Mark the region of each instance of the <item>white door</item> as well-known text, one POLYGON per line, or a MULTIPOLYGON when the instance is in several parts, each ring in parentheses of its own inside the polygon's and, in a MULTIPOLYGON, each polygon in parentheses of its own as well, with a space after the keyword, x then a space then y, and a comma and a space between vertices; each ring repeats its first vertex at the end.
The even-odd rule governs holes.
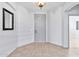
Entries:
POLYGON ((79 16, 69 16, 69 36, 70 44, 70 48, 79 48, 79 16))
POLYGON ((34 18, 35 26, 34 33, 35 31, 34 36, 35 42, 45 42, 46 40, 46 14, 34 14, 34 18))

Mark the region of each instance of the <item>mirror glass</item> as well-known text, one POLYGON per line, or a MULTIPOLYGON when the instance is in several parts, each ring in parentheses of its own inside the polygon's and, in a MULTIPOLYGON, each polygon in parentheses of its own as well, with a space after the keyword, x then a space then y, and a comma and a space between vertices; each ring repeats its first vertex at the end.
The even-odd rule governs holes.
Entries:
POLYGON ((12 28, 12 21, 11 18, 12 20, 12 15, 6 12, 5 13, 5 28, 12 28))

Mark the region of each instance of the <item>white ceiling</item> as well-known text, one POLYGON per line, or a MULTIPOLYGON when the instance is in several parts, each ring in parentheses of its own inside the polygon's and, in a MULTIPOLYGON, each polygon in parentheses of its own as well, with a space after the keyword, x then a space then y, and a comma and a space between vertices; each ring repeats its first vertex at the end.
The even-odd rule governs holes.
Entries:
POLYGON ((36 2, 17 2, 17 4, 22 6, 26 8, 28 10, 34 12, 40 12, 38 11, 45 12, 50 11, 55 9, 58 8, 58 7, 63 5, 65 3, 63 2, 46 2, 46 5, 41 9, 34 3, 36 2))

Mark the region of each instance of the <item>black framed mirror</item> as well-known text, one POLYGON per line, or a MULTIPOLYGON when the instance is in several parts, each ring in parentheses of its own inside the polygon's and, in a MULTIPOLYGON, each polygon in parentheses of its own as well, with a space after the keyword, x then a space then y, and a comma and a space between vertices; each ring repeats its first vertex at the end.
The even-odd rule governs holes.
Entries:
POLYGON ((3 30, 13 30, 14 28, 14 14, 8 10, 4 8, 3 9, 3 30))

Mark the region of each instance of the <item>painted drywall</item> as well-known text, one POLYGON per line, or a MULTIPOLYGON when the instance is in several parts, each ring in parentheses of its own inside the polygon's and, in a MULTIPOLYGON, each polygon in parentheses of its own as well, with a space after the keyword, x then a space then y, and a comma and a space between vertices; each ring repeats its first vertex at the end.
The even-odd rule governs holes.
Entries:
POLYGON ((49 29, 48 28, 49 34, 48 32, 49 36, 48 34, 49 40, 49 42, 54 43, 52 44, 60 45, 61 47, 62 43, 62 25, 61 27, 62 23, 62 17, 61 16, 62 10, 63 9, 59 8, 54 12, 50 12, 49 15, 48 27, 49 29))
POLYGON ((0 15, 1 13, 0 20, 0 49, 1 47, 0 52, 0 56, 8 56, 12 51, 18 47, 22 46, 26 44, 28 44, 34 41, 34 25, 33 14, 23 7, 15 4, 16 3, 0 3, 0 15), (2 8, 4 7, 14 13, 15 13, 14 24, 14 28, 15 26, 14 30, 8 31, 3 31, 2 28, 2 21, 3 23, 2 18, 2 8))
POLYGON ((2 14, 3 16, 2 9, 2 8, 6 8, 7 9, 15 14, 16 10, 15 12, 14 9, 10 7, 11 6, 6 3, 2 3, 1 1, 0 6, 0 56, 6 56, 10 53, 15 49, 17 45, 16 46, 17 43, 16 37, 17 38, 16 32, 17 34, 16 29, 16 18, 14 18, 14 30, 11 30, 3 31, 3 21, 2 14))
POLYGON ((16 9, 17 13, 17 20, 18 18, 17 23, 18 27, 17 25, 18 29, 18 31, 17 29, 18 33, 18 46, 20 46, 28 44, 34 41, 34 25, 33 14, 23 7, 24 6, 17 5, 17 11, 16 9))
MULTIPOLYGON (((69 41, 68 28, 68 10, 69 10, 74 6, 79 3, 66 3, 62 6, 61 6, 57 9, 56 10, 49 13, 47 14, 49 14, 48 18, 49 16, 48 21, 49 19, 48 24, 48 26, 49 30, 48 28, 49 34, 48 32, 49 35, 48 36, 49 40, 48 41, 54 44, 61 46, 65 48, 68 48, 69 46, 69 41)), ((77 13, 78 10, 72 12, 74 13, 72 14, 77 13)), ((70 11, 70 13, 71 13, 71 12, 70 11)))

